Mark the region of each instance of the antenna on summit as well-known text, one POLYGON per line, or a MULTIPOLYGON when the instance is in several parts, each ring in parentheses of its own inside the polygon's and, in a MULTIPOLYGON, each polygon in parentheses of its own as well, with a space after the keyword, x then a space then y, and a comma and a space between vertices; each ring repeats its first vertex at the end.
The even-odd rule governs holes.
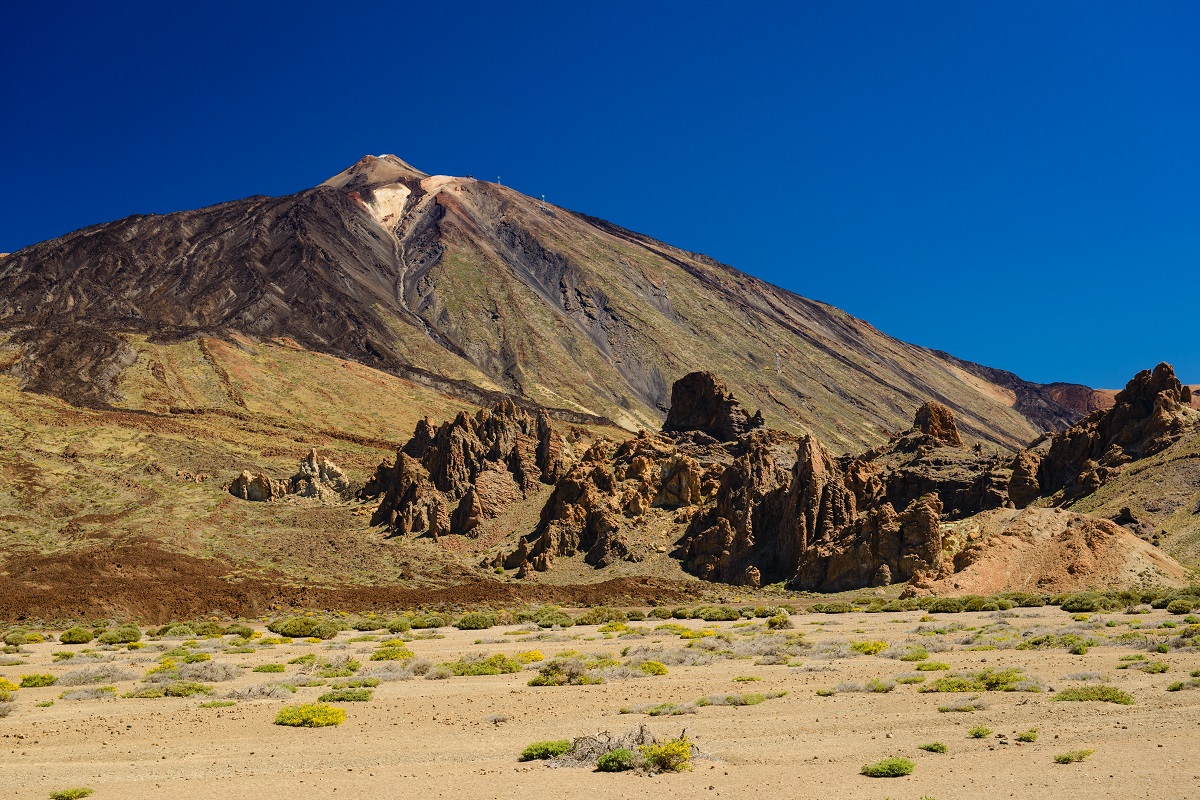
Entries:
POLYGON ((546 206, 545 205, 545 196, 543 193, 541 196, 541 210, 545 210, 546 206))

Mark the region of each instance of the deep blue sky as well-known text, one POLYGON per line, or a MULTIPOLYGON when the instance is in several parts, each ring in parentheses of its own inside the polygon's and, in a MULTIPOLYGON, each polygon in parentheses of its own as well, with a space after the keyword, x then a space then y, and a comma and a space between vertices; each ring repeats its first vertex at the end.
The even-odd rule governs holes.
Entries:
POLYGON ((1066 380, 1113 388, 1161 359, 1173 362, 1185 380, 1200 382, 1200 9, 1195 2, 976 2, 632 3, 355 3, 159 2, 151 3, 3 3, 4 45, 0 50, 0 251, 13 250, 82 226, 135 213, 166 212, 257 194, 285 194, 316 184, 368 153, 393 152, 427 172, 502 177, 505 184, 719 259, 802 294, 838 305, 890 334, 1041 381, 1066 380))

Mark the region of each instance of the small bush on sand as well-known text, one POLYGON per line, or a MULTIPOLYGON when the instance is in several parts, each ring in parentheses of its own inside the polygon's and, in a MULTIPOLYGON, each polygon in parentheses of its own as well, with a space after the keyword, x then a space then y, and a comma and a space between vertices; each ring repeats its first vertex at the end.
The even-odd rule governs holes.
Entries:
POLYGON ((38 688, 52 686, 57 682, 57 678, 49 674, 31 674, 21 676, 20 688, 38 688))
POLYGON ((283 673, 286 669, 285 665, 281 664, 269 663, 255 666, 252 671, 256 673, 283 673))
POLYGON ((5 692, 11 692, 16 691, 21 687, 17 684, 4 678, 0 678, 0 691, 5 692))
POLYGON ((597 762, 597 770, 601 772, 618 772, 634 769, 638 765, 637 757, 632 751, 626 748, 619 748, 600 756, 597 762))
POLYGON ((495 617, 490 614, 478 612, 470 612, 459 618, 453 625, 461 630, 482 630, 487 629, 495 625, 495 617))
POLYGON ((281 709, 274 720, 274 724, 279 725, 297 727, 322 727, 339 725, 346 720, 346 712, 342 709, 321 703, 295 706, 286 706, 281 709))
POLYGON ((947 746, 941 742, 931 742, 925 744, 919 745, 919 749, 929 752, 942 754, 947 752, 948 750, 947 746))
POLYGON ((199 694, 211 694, 213 691, 213 687, 194 681, 178 681, 167 684, 164 690, 164 694, 169 697, 188 697, 199 694))
POLYGON ((1035 728, 1021 733, 1016 736, 1016 741, 1024 743, 1033 743, 1037 741, 1039 736, 1038 729, 1035 728))
POLYGON ((405 647, 399 646, 384 646, 375 650, 370 657, 370 661, 397 661, 410 659, 415 657, 415 653, 411 650, 405 647))
POLYGON ((902 777, 912 773, 915 765, 910 759, 896 757, 886 759, 870 764, 864 764, 859 773, 865 776, 875 778, 882 778, 902 777))
POLYGON ((50 796, 52 800, 79 800, 83 798, 91 796, 93 792, 92 788, 80 787, 60 790, 52 792, 50 796))
POLYGON ((916 665, 915 669, 919 671, 945 671, 950 669, 950 665, 942 662, 924 662, 916 665))
POLYGON ((140 629, 132 625, 125 625, 112 630, 103 631, 96 639, 102 644, 126 644, 139 641, 142 635, 140 629))
POLYGON ((972 728, 968 732, 968 736, 971 738, 980 739, 985 738, 991 734, 993 731, 985 726, 980 725, 972 728))
POLYGON ((1058 754, 1054 756, 1054 763, 1059 764, 1069 764, 1084 761, 1094 753, 1094 749, 1082 749, 1058 754))
POLYGON ((1083 686, 1070 687, 1059 692, 1051 699, 1055 701, 1091 701, 1110 702, 1125 705, 1134 705, 1134 700, 1132 696, 1112 686, 1104 685, 1089 685, 1083 686))
POLYGON ((91 642, 94 637, 94 633, 92 629, 87 628, 80 626, 75 626, 63 632, 59 638, 60 642, 66 644, 85 644, 91 642))
POLYGON ((370 700, 372 696, 372 690, 368 688, 340 688, 325 693, 319 696, 318 700, 325 703, 330 702, 366 702, 370 700))
POLYGON ((859 641, 850 644, 850 650, 866 655, 874 655, 884 651, 889 647, 888 643, 883 641, 859 641))
POLYGON ((496 654, 486 658, 480 655, 470 655, 456 661, 441 664, 457 676, 475 676, 509 674, 520 672, 523 665, 519 660, 509 658, 502 654, 496 654))
POLYGON ((680 737, 641 746, 640 750, 644 764, 650 771, 669 772, 675 772, 691 769, 690 762, 692 751, 692 744, 683 733, 680 737))
POLYGON ((570 740, 566 739, 535 742, 530 744, 524 748, 519 757, 519 761, 545 760, 557 757, 567 752, 571 746, 570 740))
POLYGON ((340 630, 332 623, 322 620, 304 617, 293 617, 281 620, 275 620, 268 624, 267 629, 284 637, 297 638, 307 638, 314 637, 324 640, 334 639, 340 630))
POLYGON ((639 669, 644 673, 648 675, 657 676, 666 675, 668 671, 665 665, 657 661, 648 660, 643 662, 639 665, 639 669))

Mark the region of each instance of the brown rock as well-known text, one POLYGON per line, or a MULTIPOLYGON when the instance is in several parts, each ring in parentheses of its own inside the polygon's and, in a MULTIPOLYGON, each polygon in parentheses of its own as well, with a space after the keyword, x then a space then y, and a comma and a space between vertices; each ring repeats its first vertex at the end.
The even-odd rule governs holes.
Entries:
POLYGON ((957 429, 954 412, 949 408, 937 402, 929 401, 922 405, 916 413, 914 423, 916 428, 922 433, 943 446, 954 447, 962 447, 963 443, 957 429))
POLYGON ((282 496, 287 493, 281 482, 271 480, 264 474, 260 473, 256 475, 244 470, 230 485, 228 489, 229 493, 243 500, 261 502, 268 501, 282 496))
POLYGON ((723 441, 732 441, 749 431, 764 425, 760 411, 750 418, 721 380, 709 372, 693 372, 676 381, 672 388, 670 409, 662 430, 666 432, 700 431, 723 441))
POLYGON ((654 506, 673 508, 698 504, 701 498, 700 488, 702 475, 702 468, 696 460, 688 456, 673 456, 662 465, 660 473, 660 488, 653 502, 654 506))

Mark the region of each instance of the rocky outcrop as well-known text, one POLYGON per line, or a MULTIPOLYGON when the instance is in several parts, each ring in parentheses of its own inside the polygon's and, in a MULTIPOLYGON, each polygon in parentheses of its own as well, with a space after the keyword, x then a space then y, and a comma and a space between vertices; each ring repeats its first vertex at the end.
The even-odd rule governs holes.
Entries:
POLYGON ((516 549, 493 557, 487 564, 516 570, 519 578, 551 568, 556 558, 582 555, 585 563, 599 568, 621 560, 641 561, 649 548, 665 548, 665 544, 647 541, 644 531, 649 524, 672 526, 679 520, 685 521, 718 491, 719 478, 743 444, 735 443, 722 444, 707 436, 641 433, 636 437, 618 445, 604 439, 598 440, 583 456, 578 464, 560 478, 542 510, 535 530, 520 540, 516 549))
POLYGON ((1124 465, 1158 453, 1180 439, 1188 428, 1199 418, 1185 400, 1185 390, 1169 364, 1161 363, 1152 370, 1139 372, 1116 397, 1112 408, 1095 412, 1051 439, 1044 455, 1029 451, 1021 453, 1014 462, 1014 473, 1020 468, 1021 481, 1015 493, 1010 489, 1010 499, 1021 508, 1040 496, 1053 496, 1055 504, 1069 503, 1093 492, 1119 472, 1124 465), (1036 477, 1029 474, 1036 467, 1036 477))
POLYGON ((285 481, 272 480, 262 473, 255 474, 244 470, 228 487, 229 493, 240 499, 257 502, 264 502, 282 497, 287 494, 287 485, 285 481))
POLYGON ((350 489, 350 483, 345 473, 327 458, 320 457, 314 448, 301 460, 298 472, 290 480, 289 493, 304 497, 313 497, 324 500, 342 499, 350 489))
POLYGON ((764 423, 761 412, 756 412, 753 417, 749 416, 720 379, 708 372, 693 372, 675 382, 672 387, 670 409, 662 429, 665 432, 701 431, 721 441, 733 441, 753 429, 762 427, 764 423))
POLYGON ((937 402, 929 401, 922 405, 916 413, 914 421, 914 428, 940 445, 951 447, 962 447, 963 443, 957 428, 954 412, 949 408, 937 402))
POLYGON ((349 480, 342 470, 312 449, 300 462, 297 473, 287 480, 270 479, 266 474, 244 471, 227 486, 230 494, 243 500, 263 502, 290 496, 315 498, 325 502, 334 502, 344 499, 350 488, 349 480))
POLYGON ((381 498, 371 523, 385 526, 395 534, 423 533, 436 538, 447 533, 475 535, 480 524, 527 497, 538 484, 553 484, 563 472, 569 455, 566 443, 554 429, 545 410, 531 414, 508 400, 472 416, 462 412, 452 421, 436 426, 428 418, 418 423, 411 438, 398 451, 395 463, 383 462, 358 495, 363 499, 381 498))
POLYGON ((766 445, 766 432, 743 437, 747 450, 722 474, 715 504, 694 517, 681 542, 680 553, 685 569, 705 579, 746 584, 787 580, 792 588, 831 591, 903 581, 918 573, 940 575, 946 567, 941 556, 940 523, 1001 506, 1006 502, 1007 462, 998 456, 963 447, 951 409, 929 402, 916 411, 914 426, 880 447, 858 456, 835 460, 813 436, 800 439, 792 468, 785 473, 766 445))

